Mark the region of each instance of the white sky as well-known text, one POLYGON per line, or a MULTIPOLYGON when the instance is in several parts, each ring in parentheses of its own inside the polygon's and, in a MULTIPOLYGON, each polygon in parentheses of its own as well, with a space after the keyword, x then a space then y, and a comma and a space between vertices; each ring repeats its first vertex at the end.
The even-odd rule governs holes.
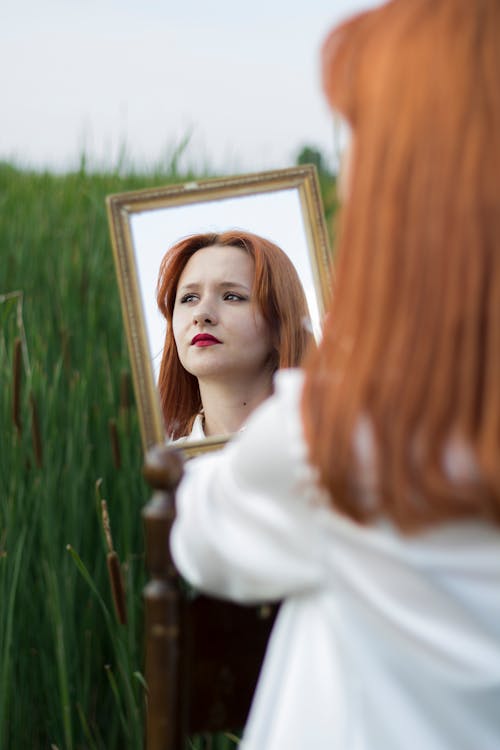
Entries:
POLYGON ((332 162, 335 150, 332 121, 321 92, 319 76, 319 48, 330 26, 358 9, 378 4, 375 0, 172 0, 2 0, 0 19, 0 159, 40 168, 75 169, 84 150, 94 166, 115 167, 124 153, 126 162, 141 166, 158 166, 168 163, 176 147, 187 135, 191 139, 180 165, 217 172, 232 173, 290 166, 303 144, 317 146, 332 162))

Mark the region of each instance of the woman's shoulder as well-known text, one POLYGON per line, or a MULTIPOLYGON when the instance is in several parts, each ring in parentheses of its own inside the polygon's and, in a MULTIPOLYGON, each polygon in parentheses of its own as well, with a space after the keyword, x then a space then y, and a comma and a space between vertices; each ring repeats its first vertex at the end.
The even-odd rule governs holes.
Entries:
POLYGON ((304 371, 297 369, 284 369, 277 372, 274 377, 274 393, 252 414, 247 422, 245 433, 257 426, 252 433, 256 437, 260 433, 265 442, 265 436, 276 435, 280 440, 292 437, 291 431, 296 439, 302 432, 300 412, 300 404, 304 378, 304 371))
POLYGON ((300 409, 301 399, 304 382, 304 371, 297 368, 279 370, 275 375, 273 383, 274 387, 273 396, 265 401, 263 412, 267 409, 275 420, 277 431, 280 432, 294 425, 293 433, 302 432, 302 422, 300 414, 300 409))
POLYGON ((278 394, 285 398, 287 397, 295 399, 300 396, 303 387, 305 374, 303 370, 298 368, 290 368, 278 370, 274 377, 274 382, 275 394, 278 394))
POLYGON ((293 487, 298 481, 311 480, 311 469, 309 465, 301 415, 301 397, 304 379, 304 373, 297 368, 278 371, 274 381, 274 394, 269 398, 251 415, 244 430, 235 440, 231 449, 233 468, 242 482, 246 479, 254 485, 260 485, 264 491, 266 482, 273 487, 279 486, 285 492, 293 487), (256 466, 260 467, 256 474, 256 466))

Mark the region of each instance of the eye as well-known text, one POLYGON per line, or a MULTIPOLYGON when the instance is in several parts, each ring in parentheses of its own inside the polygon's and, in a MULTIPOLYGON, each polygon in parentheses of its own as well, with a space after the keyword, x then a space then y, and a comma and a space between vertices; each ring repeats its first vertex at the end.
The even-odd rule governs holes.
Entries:
POLYGON ((244 295, 238 293, 230 292, 226 292, 222 298, 226 301, 247 301, 248 297, 244 295))
POLYGON ((180 304, 183 304, 191 302, 199 298, 196 295, 192 293, 187 293, 181 297, 179 301, 180 304))

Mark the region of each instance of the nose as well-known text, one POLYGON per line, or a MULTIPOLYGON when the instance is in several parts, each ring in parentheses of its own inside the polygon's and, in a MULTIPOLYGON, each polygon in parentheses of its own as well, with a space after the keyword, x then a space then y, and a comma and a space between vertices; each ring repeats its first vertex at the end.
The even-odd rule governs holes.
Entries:
POLYGON ((215 325, 217 322, 217 318, 215 313, 211 308, 210 310, 207 306, 203 306, 193 311, 193 323, 196 325, 215 325))

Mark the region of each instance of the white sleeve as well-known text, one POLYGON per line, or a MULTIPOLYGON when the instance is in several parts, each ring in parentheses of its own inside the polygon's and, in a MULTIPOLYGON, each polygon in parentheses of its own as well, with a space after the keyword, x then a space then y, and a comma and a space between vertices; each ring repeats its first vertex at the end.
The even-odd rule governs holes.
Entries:
POLYGON ((321 560, 321 527, 316 518, 318 507, 314 502, 315 490, 311 471, 306 462, 299 412, 301 378, 299 373, 291 372, 277 381, 277 393, 253 414, 244 432, 240 433, 224 450, 187 462, 185 474, 177 493, 177 517, 173 527, 170 543, 174 560, 182 575, 196 587, 213 594, 238 601, 270 601, 319 586, 324 576, 321 560))

